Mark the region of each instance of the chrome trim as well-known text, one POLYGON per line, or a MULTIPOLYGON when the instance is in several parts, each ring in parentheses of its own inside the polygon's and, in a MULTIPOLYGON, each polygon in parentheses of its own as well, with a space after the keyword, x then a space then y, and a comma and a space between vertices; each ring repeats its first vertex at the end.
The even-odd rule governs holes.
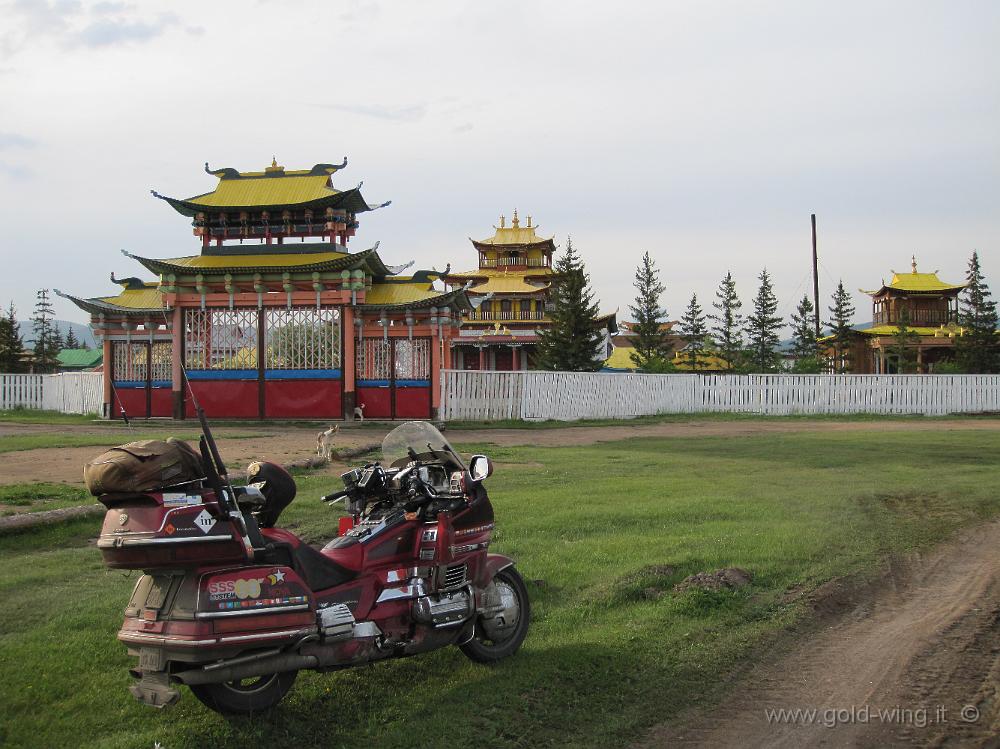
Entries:
POLYGON ((155 642, 162 645, 171 644, 178 646, 184 646, 197 647, 216 644, 217 639, 201 640, 186 640, 173 637, 146 634, 136 632, 138 633, 118 634, 118 639, 123 642, 136 641, 140 643, 149 642, 155 642))
POLYGON ((152 538, 148 537, 140 538, 128 537, 120 535, 114 536, 101 536, 97 543, 97 548, 115 548, 190 543, 201 543, 207 541, 229 541, 234 537, 230 534, 225 535, 194 537, 164 538, 152 538))
POLYGON ((302 610, 310 608, 310 604, 305 603, 288 606, 268 607, 241 609, 239 610, 212 612, 196 612, 195 617, 203 619, 249 615, 265 613, 279 613, 302 610))
POLYGON ((296 635, 304 632, 308 632, 311 630, 288 630, 277 632, 262 633, 250 635, 223 637, 219 638, 219 643, 245 641, 257 639, 264 639, 296 635))
POLYGON ((353 633, 353 638, 373 637, 380 636, 382 633, 379 627, 373 622, 369 621, 355 622, 353 633))
POLYGON ((376 600, 376 604, 388 601, 406 599, 416 598, 427 594, 423 580, 417 580, 414 584, 408 585, 398 588, 387 588, 382 591, 376 600))
POLYGON ((427 576, 430 571, 430 567, 411 567, 407 568, 402 568, 394 570, 389 570, 386 575, 386 582, 398 582, 427 576))

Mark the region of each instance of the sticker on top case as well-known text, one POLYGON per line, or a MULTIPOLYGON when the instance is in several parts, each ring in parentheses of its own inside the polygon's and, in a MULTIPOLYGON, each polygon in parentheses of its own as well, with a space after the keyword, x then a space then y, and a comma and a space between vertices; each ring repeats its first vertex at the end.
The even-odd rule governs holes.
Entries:
POLYGON ((163 504, 167 506, 182 506, 203 504, 201 495, 189 495, 185 493, 162 493, 163 504))

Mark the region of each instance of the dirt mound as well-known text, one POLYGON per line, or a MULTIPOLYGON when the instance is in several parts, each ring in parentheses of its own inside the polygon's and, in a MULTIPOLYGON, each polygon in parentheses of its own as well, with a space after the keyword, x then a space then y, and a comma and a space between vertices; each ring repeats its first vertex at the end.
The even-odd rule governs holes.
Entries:
POLYGON ((741 568, 733 567, 716 570, 712 572, 699 572, 686 578, 675 586, 674 590, 680 592, 692 589, 713 590, 734 589, 742 587, 750 583, 752 579, 752 574, 741 568))

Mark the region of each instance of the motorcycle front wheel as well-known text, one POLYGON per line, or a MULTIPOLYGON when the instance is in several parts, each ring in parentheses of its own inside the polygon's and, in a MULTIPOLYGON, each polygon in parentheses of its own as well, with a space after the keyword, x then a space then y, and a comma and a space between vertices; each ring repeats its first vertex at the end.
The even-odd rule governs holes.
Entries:
POLYGON ((472 660, 481 663, 492 663, 512 655, 519 649, 527 634, 530 615, 530 604, 524 581, 514 567, 507 567, 495 575, 492 582, 496 587, 500 596, 503 608, 499 614, 487 620, 480 616, 476 621, 472 638, 465 643, 459 646, 463 653, 472 660))
POLYGON ((289 691, 297 676, 298 671, 288 671, 213 684, 191 685, 190 689, 201 702, 211 709, 223 714, 232 715, 243 715, 265 711, 277 705, 289 691))

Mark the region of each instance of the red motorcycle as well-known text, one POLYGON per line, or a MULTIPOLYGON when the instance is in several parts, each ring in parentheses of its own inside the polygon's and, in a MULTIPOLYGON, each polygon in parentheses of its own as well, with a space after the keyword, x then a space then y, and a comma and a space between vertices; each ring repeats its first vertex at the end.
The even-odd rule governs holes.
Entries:
POLYGON ((335 670, 456 645, 474 661, 489 663, 516 653, 528 632, 529 604, 526 588, 511 559, 488 552, 495 516, 482 481, 493 473, 489 458, 476 454, 466 466, 439 431, 425 422, 408 422, 396 428, 382 442, 383 460, 343 474, 344 490, 322 498, 328 502, 345 501, 348 515, 341 518, 339 535, 318 551, 290 532, 274 527, 281 511, 296 495, 294 479, 279 466, 263 462, 250 465, 248 486, 233 489, 204 418, 201 459, 204 477, 151 491, 106 494, 99 497, 108 509, 98 545, 109 568, 144 570, 127 606, 118 638, 138 660, 130 693, 143 704, 164 708, 179 699, 178 685, 187 685, 206 706, 221 713, 252 713, 274 707, 290 689, 300 669, 335 670))

